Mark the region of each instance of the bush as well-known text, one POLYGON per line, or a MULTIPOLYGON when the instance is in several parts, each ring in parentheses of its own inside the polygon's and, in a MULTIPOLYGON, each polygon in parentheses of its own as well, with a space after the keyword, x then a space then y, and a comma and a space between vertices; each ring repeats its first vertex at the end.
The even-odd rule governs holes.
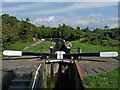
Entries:
POLYGON ((105 46, 117 46, 118 45, 118 41, 116 40, 108 39, 110 40, 102 40, 102 45, 105 46))

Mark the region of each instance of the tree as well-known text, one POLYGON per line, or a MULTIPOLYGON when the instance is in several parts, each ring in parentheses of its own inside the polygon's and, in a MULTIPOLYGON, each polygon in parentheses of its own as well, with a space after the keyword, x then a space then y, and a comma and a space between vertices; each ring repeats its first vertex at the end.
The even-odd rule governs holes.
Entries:
POLYGON ((106 26, 103 27, 106 29, 110 28, 106 25, 106 26))
POLYGON ((30 23, 28 23, 29 19, 30 18, 26 18, 25 22, 23 19, 21 22, 21 26, 19 34, 20 39, 24 42, 31 41, 32 40, 31 36, 32 38, 32 34, 30 28, 30 23))
POLYGON ((77 29, 80 30, 80 28, 81 27, 77 26, 77 29))

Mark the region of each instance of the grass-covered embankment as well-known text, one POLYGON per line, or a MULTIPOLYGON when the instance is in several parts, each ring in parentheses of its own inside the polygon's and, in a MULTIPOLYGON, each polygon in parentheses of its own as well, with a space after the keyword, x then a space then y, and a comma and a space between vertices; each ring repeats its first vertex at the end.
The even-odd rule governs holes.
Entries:
MULTIPOLYGON (((30 45, 34 43, 37 43, 35 42, 30 42, 24 43, 20 42, 16 42, 16 43, 9 45, 6 50, 9 50, 20 51, 25 48, 25 47, 30 45)), ((5 56, 4 57, 1 53, 1 57, 4 58, 5 56)))
POLYGON ((13 44, 12 44, 6 48, 8 49, 6 50, 18 50, 18 51, 23 49, 27 46, 31 45, 32 44, 37 42, 29 42, 25 43, 17 42, 13 44))
POLYGON ((48 48, 54 44, 51 43, 40 43, 40 44, 32 47, 25 50, 23 51, 28 52, 36 52, 40 53, 41 51, 41 46, 43 51, 42 52, 44 53, 48 51, 46 50, 50 49, 48 48))
MULTIPOLYGON (((75 53, 79 53, 78 52, 77 50, 79 46, 81 48, 83 53, 92 52, 108 52, 115 51, 119 53, 120 52, 117 47, 104 46, 98 45, 94 45, 85 43, 81 43, 78 41, 71 41, 72 45, 71 52, 75 53)), ((115 58, 120 60, 120 54, 118 57, 115 58)))
MULTIPOLYGON (((118 87, 119 85, 119 75, 118 71, 120 70, 120 67, 112 71, 105 73, 97 75, 89 76, 84 76, 84 78, 89 88, 120 88, 118 87)), ((82 50, 82 52, 103 52, 101 51, 105 52, 110 51, 115 51, 119 52, 117 47, 103 46, 98 45, 94 45, 83 43, 78 42, 80 41, 71 41, 72 45, 72 50, 70 50, 74 53, 77 53, 77 49, 79 46, 82 50)), ((120 60, 120 54, 118 57, 115 58, 120 60)))
POLYGON ((105 46, 97 45, 88 44, 84 43, 80 43, 79 41, 71 41, 72 45, 72 51, 73 53, 77 53, 77 49, 79 46, 82 50, 82 52, 100 52, 104 51, 102 52, 107 51, 105 52, 109 51, 107 52, 112 51, 118 51, 118 48, 116 47, 105 46))
POLYGON ((84 78, 86 82, 86 84, 87 84, 89 88, 119 88, 119 72, 118 72, 120 69, 120 67, 112 71, 102 74, 90 76, 84 76, 84 78))

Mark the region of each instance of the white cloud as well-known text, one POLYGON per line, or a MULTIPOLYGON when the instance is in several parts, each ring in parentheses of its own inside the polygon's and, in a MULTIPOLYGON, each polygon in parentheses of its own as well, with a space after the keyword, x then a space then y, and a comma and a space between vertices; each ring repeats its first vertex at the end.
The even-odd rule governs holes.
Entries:
POLYGON ((48 23, 53 23, 55 20, 54 16, 50 16, 49 18, 42 18, 44 19, 40 18, 37 18, 34 23, 37 25, 40 25, 48 23))
POLYGON ((78 26, 82 27, 80 28, 84 28, 88 27, 92 29, 97 28, 104 28, 105 25, 107 25, 110 27, 108 28, 113 28, 118 27, 118 18, 109 18, 105 17, 101 14, 96 14, 92 13, 87 17, 86 18, 80 17, 70 17, 72 18, 68 17, 58 17, 54 18, 54 16, 50 16, 49 18, 42 18, 44 19, 40 18, 36 19, 34 23, 34 24, 38 26, 43 25, 49 26, 52 27, 56 27, 59 25, 57 24, 61 24, 65 23, 66 25, 70 25, 72 27, 76 28, 78 26))
POLYGON ((87 26, 92 28, 96 28, 99 27, 97 28, 101 27, 101 28, 105 26, 106 25, 107 25, 111 28, 119 27, 118 26, 118 18, 107 18, 105 17, 101 14, 92 14, 94 13, 91 14, 86 18, 81 19, 77 21, 77 25, 84 27, 88 27, 87 26))
POLYGON ((92 18, 93 18, 93 17, 97 19, 98 18, 102 18, 104 16, 101 14, 96 14, 92 13, 88 16, 92 18))
POLYGON ((114 2, 111 2, 107 3, 75 3, 71 5, 67 6, 63 8, 61 7, 62 8, 57 8, 49 10, 45 10, 35 11, 28 13, 22 13, 27 15, 30 14, 37 15, 37 14, 41 15, 39 14, 50 14, 63 13, 70 12, 74 10, 82 9, 89 8, 97 8, 110 6, 117 5, 119 4, 116 2, 112 3, 114 2))
MULTIPOLYGON (((21 4, 16 6, 4 7, 2 8, 3 12, 16 12, 16 11, 20 13, 18 13, 19 14, 21 13, 20 11, 26 11, 27 12, 28 10, 31 10, 31 14, 33 9, 38 9, 38 8, 41 8, 44 7, 46 5, 47 6, 47 5, 51 5, 51 3, 30 3, 28 4, 26 3, 26 4, 21 4)), ((4 3, 3 3, 3 6, 4 6, 4 3)), ((13 0, 14 1, 14 0, 13 0)), ((22 13, 23 13, 23 12, 22 13)))
MULTIPOLYGON (((52 15, 60 13, 66 13, 73 14, 73 11, 76 10, 88 8, 90 9, 91 8, 98 8, 110 6, 117 5, 119 4, 116 2, 112 3, 114 2, 107 3, 103 2, 105 3, 92 3, 86 2, 88 3, 72 3, 66 6, 62 7, 59 6, 59 8, 55 7, 51 9, 50 6, 54 6, 55 3, 33 3, 25 4, 21 5, 21 4, 16 6, 4 7, 3 10, 4 13, 8 12, 12 12, 12 14, 15 13, 15 15, 21 15, 25 16, 34 15, 39 15, 43 14, 52 15), (44 7, 45 7, 49 8, 49 10, 48 9, 44 9, 44 7), (39 9, 40 7, 40 11, 39 9), (16 12, 17 10, 17 14, 16 12)), ((71 17, 73 18, 67 17, 56 18, 53 16, 51 16, 47 18, 37 18, 33 23, 36 25, 42 25, 42 24, 50 26, 58 26, 58 24, 60 24, 64 23, 69 25, 73 27, 79 26, 82 27, 87 27, 87 26, 92 28, 101 27, 105 27, 103 26, 107 25, 111 28, 117 27, 117 20, 118 22, 117 18, 109 18, 105 17, 101 14, 96 14, 92 13, 87 17, 86 18, 80 17, 71 17)), ((73 16, 72 14, 71 16, 73 16)))
POLYGON ((90 23, 89 22, 85 20, 81 20, 76 23, 79 25, 86 26, 90 23))
POLYGON ((54 7, 54 9, 49 9, 48 11, 48 9, 44 9, 45 6, 46 7, 47 5, 48 8, 52 5, 51 4, 54 4, 51 6, 54 6, 55 3, 33 3, 24 5, 21 5, 9 7, 3 7, 3 12, 6 12, 4 13, 9 12, 16 12, 17 11, 16 15, 32 15, 30 14, 34 15, 47 14, 53 14, 70 12, 76 10, 88 8, 97 8, 110 6, 117 5, 119 4, 116 2, 112 2, 104 3, 106 2, 102 3, 95 3, 97 2, 93 3, 88 2, 86 3, 74 3, 65 7, 58 7, 60 8, 54 7), (38 7, 41 8, 43 8, 42 10, 39 10, 38 7), (38 9, 33 11, 32 8, 33 10, 34 8, 38 9), (21 12, 22 10, 25 11, 26 9, 26 12, 21 12))

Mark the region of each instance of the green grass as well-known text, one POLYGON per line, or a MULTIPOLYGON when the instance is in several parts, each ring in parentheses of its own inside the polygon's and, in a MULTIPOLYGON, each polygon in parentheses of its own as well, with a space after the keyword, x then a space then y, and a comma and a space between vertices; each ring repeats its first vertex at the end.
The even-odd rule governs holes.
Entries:
POLYGON ((43 53, 47 52, 48 48, 54 44, 50 43, 40 43, 40 44, 32 47, 25 50, 23 51, 30 52, 39 52, 40 54, 41 50, 41 46, 43 49, 42 53, 43 51, 43 53))
MULTIPOLYGON (((118 88, 118 81, 119 79, 118 72, 120 69, 120 67, 116 69, 116 70, 108 72, 108 73, 99 74, 99 75, 88 76, 84 76, 84 78, 89 88, 118 88)), ((98 45, 94 45, 83 43, 78 42, 80 41, 71 41, 72 45, 72 49, 70 50, 74 53, 77 53, 77 49, 79 46, 82 50, 82 52, 100 52, 104 51, 102 52, 107 51, 118 51, 116 52, 120 53, 120 50, 119 52, 117 47, 104 46, 98 45)), ((118 57, 115 58, 120 60, 120 54, 118 57)))
POLYGON ((79 46, 82 50, 82 52, 101 52, 104 51, 102 52, 107 51, 118 51, 118 48, 116 47, 105 46, 97 45, 88 44, 84 43, 80 43, 79 41, 71 41, 72 45, 72 51, 73 53, 77 53, 77 49, 79 46))
MULTIPOLYGON (((6 48, 8 49, 6 50, 11 50, 20 51, 25 48, 25 47, 30 45, 34 43, 37 43, 35 42, 31 42, 25 43, 17 42, 13 44, 12 44, 6 48)), ((0 56, 3 58, 7 56, 2 56, 4 55, 0 56)))
POLYGON ((119 76, 118 72, 120 69, 120 67, 112 71, 102 74, 90 76, 84 76, 84 80, 85 80, 87 85, 88 85, 89 88, 119 88, 119 84, 118 86, 119 80, 119 76))
POLYGON ((46 40, 43 42, 52 42, 50 40, 46 40))
MULTIPOLYGON (((103 52, 116 51, 119 53, 120 53, 120 52, 117 47, 103 46, 99 45, 95 45, 83 43, 81 43, 78 41, 71 41, 72 45, 71 52, 76 53, 78 53, 77 48, 80 47, 81 48, 83 53, 92 52, 103 52)), ((120 60, 120 54, 118 57, 115 58, 120 60)))
POLYGON ((25 47, 30 45, 34 43, 37 43, 35 42, 30 42, 26 43, 16 42, 16 43, 11 45, 7 47, 9 51, 10 50, 21 50, 25 48, 25 47))

